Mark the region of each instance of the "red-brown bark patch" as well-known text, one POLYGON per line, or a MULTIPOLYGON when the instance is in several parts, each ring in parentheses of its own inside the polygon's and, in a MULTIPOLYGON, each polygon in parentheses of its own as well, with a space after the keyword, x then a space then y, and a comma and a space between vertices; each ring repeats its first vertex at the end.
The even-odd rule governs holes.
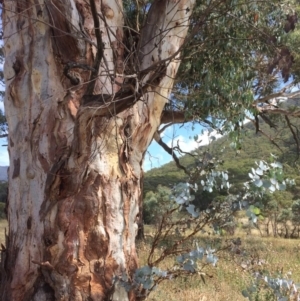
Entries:
POLYGON ((130 190, 131 186, 128 182, 129 181, 125 181, 122 185, 121 188, 123 200, 123 212, 125 224, 125 232, 124 230, 125 242, 128 238, 129 230, 129 222, 130 204, 131 194, 130 190))
POLYGON ((105 236, 101 235, 97 232, 94 230, 92 230, 88 233, 87 244, 85 251, 85 257, 90 261, 96 259, 103 258, 107 255, 108 249, 108 240, 105 236))
MULTIPOLYGON (((111 45, 113 52, 116 70, 117 73, 122 74, 123 74, 124 68, 123 60, 124 54, 124 45, 122 41, 123 41, 123 31, 121 28, 117 28, 116 31, 116 40, 111 43, 111 45)), ((118 83, 122 83, 119 81, 123 79, 118 79, 118 83)))
POLYGON ((116 261, 113 257, 110 256, 105 259, 104 270, 105 271, 104 276, 105 281, 107 288, 110 288, 112 284, 112 281, 116 271, 117 271, 118 265, 116 261))
POLYGON ((79 106, 79 102, 75 99, 71 98, 68 102, 68 106, 67 104, 71 117, 72 115, 73 120, 75 120, 76 116, 79 106))
POLYGON ((57 223, 59 228, 62 232, 66 232, 68 230, 70 222, 70 218, 71 210, 73 202, 73 198, 71 197, 69 197, 59 202, 58 206, 58 210, 57 223))
POLYGON ((83 273, 81 272, 77 274, 77 275, 74 279, 74 286, 80 287, 79 288, 79 290, 83 290, 84 292, 88 293, 89 289, 89 283, 91 278, 90 273, 83 273))
POLYGON ((90 284, 90 292, 92 300, 105 300, 106 298, 106 293, 105 284, 104 286, 102 277, 97 276, 99 275, 94 274, 92 277, 90 284))
POLYGON ((48 172, 50 167, 49 163, 48 162, 45 157, 41 154, 39 153, 38 155, 38 159, 41 165, 41 166, 45 172, 48 172))
POLYGON ((79 55, 79 51, 76 38, 69 34, 72 32, 69 23, 67 19, 67 12, 66 3, 60 0, 52 0, 46 2, 46 6, 49 13, 49 22, 52 27, 53 37, 52 42, 54 52, 63 59, 63 61, 67 62, 71 61, 75 61, 79 55))

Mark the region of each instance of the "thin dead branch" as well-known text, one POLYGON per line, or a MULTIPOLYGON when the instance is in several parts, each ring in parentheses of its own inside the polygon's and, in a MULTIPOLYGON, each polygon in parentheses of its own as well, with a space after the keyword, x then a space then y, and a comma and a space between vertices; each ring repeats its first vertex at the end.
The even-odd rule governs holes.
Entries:
POLYGON ((256 133, 260 133, 266 137, 267 137, 270 142, 274 145, 282 152, 283 152, 279 145, 274 141, 275 140, 259 128, 259 122, 256 117, 255 120, 248 118, 254 125, 256 129, 256 133))
POLYGON ((272 105, 265 105, 261 107, 261 106, 256 105, 255 107, 260 114, 266 113, 271 114, 276 114, 285 116, 298 117, 300 116, 300 110, 294 111, 284 109, 276 107, 272 105))
POLYGON ((296 160, 300 159, 299 158, 300 153, 299 140, 297 135, 294 130, 292 125, 288 117, 289 116, 285 116, 285 119, 290 130, 296 143, 297 147, 297 156, 296 160))
POLYGON ((166 143, 163 142, 158 132, 156 132, 154 136, 154 140, 170 155, 171 155, 176 164, 176 166, 180 169, 182 169, 188 176, 189 174, 189 173, 185 167, 181 165, 179 160, 174 151, 174 148, 169 147, 166 143))

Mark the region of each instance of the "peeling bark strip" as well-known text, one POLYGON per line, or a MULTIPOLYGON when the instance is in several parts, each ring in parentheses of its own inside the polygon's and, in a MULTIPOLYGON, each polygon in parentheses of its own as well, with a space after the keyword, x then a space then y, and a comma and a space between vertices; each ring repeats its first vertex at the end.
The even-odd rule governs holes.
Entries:
POLYGON ((9 171, 9 233, 5 261, 2 265, 0 299, 4 301, 31 301, 139 300, 133 291, 128 293, 112 279, 126 273, 130 279, 138 264, 135 246, 135 238, 137 233, 141 194, 142 165, 144 154, 160 124, 162 111, 170 93, 179 65, 179 51, 187 33, 188 21, 194 1, 186 0, 179 1, 157 0, 153 3, 140 35, 140 42, 137 53, 131 53, 136 69, 135 84, 123 81, 132 70, 124 59, 123 8, 121 0, 90 0, 97 12, 93 14, 87 0, 12 1, 4 0, 3 17, 5 52, 5 67, 4 71, 6 83, 5 107, 10 133, 10 144, 9 148, 11 167, 9 171), (94 24, 99 24, 101 35, 94 28, 94 24), (95 85, 88 85, 89 78, 95 81, 95 85), (104 49, 99 49, 100 37, 104 49), (86 87, 93 87, 90 93, 86 87), (90 74, 96 70, 96 76, 90 74))
POLYGON ((79 50, 77 41, 75 33, 71 28, 71 24, 67 17, 72 13, 68 4, 68 1, 65 2, 60 0, 46 0, 45 4, 48 13, 49 23, 51 25, 52 37, 52 41, 53 49, 57 56, 61 57, 64 62, 72 61, 77 59, 79 55, 79 50))

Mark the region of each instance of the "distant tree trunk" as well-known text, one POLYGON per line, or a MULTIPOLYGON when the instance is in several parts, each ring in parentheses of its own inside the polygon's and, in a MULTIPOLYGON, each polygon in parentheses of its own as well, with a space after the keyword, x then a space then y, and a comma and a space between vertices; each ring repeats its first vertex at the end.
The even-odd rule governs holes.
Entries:
POLYGON ((261 237, 263 237, 263 232, 262 231, 259 223, 258 222, 256 226, 259 231, 261 237))
POLYGON ((273 228, 273 233, 274 237, 277 237, 278 235, 278 224, 277 217, 277 213, 274 213, 274 217, 273 228))
POLYGON ((266 229, 266 234, 269 238, 270 234, 269 227, 270 221, 269 217, 267 220, 266 229))
POLYGON ((140 181, 141 185, 140 189, 141 189, 139 204, 139 208, 138 221, 138 226, 137 237, 136 235, 137 240, 143 240, 145 239, 144 228, 144 224, 143 209, 144 185, 144 174, 142 173, 140 181))
POLYGON ((285 238, 290 238, 289 230, 288 221, 286 221, 284 222, 285 232, 285 238))
POLYGON ((125 273, 130 277, 138 265, 135 243, 137 228, 137 218, 140 209, 142 164, 145 152, 160 124, 162 112, 172 88, 179 65, 179 51, 187 32, 187 27, 193 4, 191 0, 170 1, 156 0, 149 10, 147 20, 140 33, 140 37, 136 52, 128 56, 132 65, 124 61, 125 45, 123 4, 117 0, 88 1, 80 0, 44 0, 14 1, 4 0, 2 16, 4 32, 5 66, 4 70, 6 86, 5 107, 9 128, 9 152, 10 158, 8 212, 9 229, 7 249, 1 273, 0 299, 4 301, 97 300, 137 300, 133 292, 127 292, 118 283, 114 284, 113 279, 125 273), (96 5, 95 12, 90 5, 96 5))

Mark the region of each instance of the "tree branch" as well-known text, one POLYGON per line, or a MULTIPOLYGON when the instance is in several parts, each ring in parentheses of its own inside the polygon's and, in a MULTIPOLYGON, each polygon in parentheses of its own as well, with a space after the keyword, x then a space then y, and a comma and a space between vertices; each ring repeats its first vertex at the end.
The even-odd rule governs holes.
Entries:
POLYGON ((65 66, 63 72, 63 73, 70 81, 73 85, 77 85, 80 84, 80 79, 79 79, 75 76, 70 73, 71 69, 75 68, 79 68, 85 70, 92 71, 92 72, 96 70, 87 65, 74 62, 68 62, 65 66))
POLYGON ((82 99, 83 100, 83 104, 80 109, 82 114, 91 111, 92 116, 105 116, 110 117, 119 113, 129 108, 142 98, 143 95, 147 92, 149 88, 153 86, 157 86, 166 73, 166 67, 162 65, 154 71, 146 83, 142 87, 138 87, 138 91, 130 84, 123 86, 118 92, 113 95, 104 94, 92 95, 84 95, 82 99))
POLYGON ((288 117, 289 116, 285 116, 285 119, 290 130, 297 145, 297 156, 296 160, 298 160, 300 152, 299 144, 299 140, 293 128, 292 129, 292 125, 288 117))
POLYGON ((262 107, 255 105, 254 107, 256 108, 259 113, 264 114, 262 113, 277 114, 282 114, 280 115, 286 116, 299 117, 300 115, 300 110, 294 111, 290 111, 280 108, 276 107, 272 105, 266 105, 262 107))
POLYGON ((161 117, 161 124, 172 123, 172 124, 179 123, 183 123, 191 121, 194 119, 192 116, 186 116, 185 112, 184 111, 180 111, 164 110, 161 117))
POLYGON ((158 132, 156 132, 153 137, 156 142, 170 155, 171 155, 176 164, 177 167, 181 169, 188 175, 189 175, 189 173, 185 167, 181 165, 179 160, 175 153, 173 148, 169 147, 167 144, 163 142, 158 132))
POLYGON ((274 124, 267 116, 266 117, 264 113, 262 113, 257 116, 260 116, 264 121, 264 122, 268 124, 271 128, 275 128, 275 129, 277 128, 276 124, 274 124))
POLYGON ((275 142, 273 138, 268 135, 259 128, 259 123, 258 118, 254 118, 256 119, 254 120, 250 118, 246 118, 248 119, 253 123, 256 129, 256 133, 260 132, 263 135, 268 138, 270 142, 274 145, 282 152, 283 152, 279 145, 275 142))
POLYGON ((198 155, 191 154, 193 153, 183 151, 180 147, 179 142, 179 140, 177 140, 177 146, 172 149, 175 149, 182 154, 188 155, 192 157, 196 157, 198 155))
POLYGON ((268 102, 271 99, 279 97, 286 97, 290 99, 291 98, 299 95, 300 93, 300 91, 296 91, 291 93, 285 93, 286 90, 290 88, 290 87, 294 85, 294 82, 293 85, 289 85, 280 90, 279 92, 271 94, 261 98, 255 100, 255 104, 268 102))
POLYGON ((169 122, 171 123, 168 123, 158 130, 159 135, 160 134, 164 132, 168 127, 173 125, 175 123, 169 122))

